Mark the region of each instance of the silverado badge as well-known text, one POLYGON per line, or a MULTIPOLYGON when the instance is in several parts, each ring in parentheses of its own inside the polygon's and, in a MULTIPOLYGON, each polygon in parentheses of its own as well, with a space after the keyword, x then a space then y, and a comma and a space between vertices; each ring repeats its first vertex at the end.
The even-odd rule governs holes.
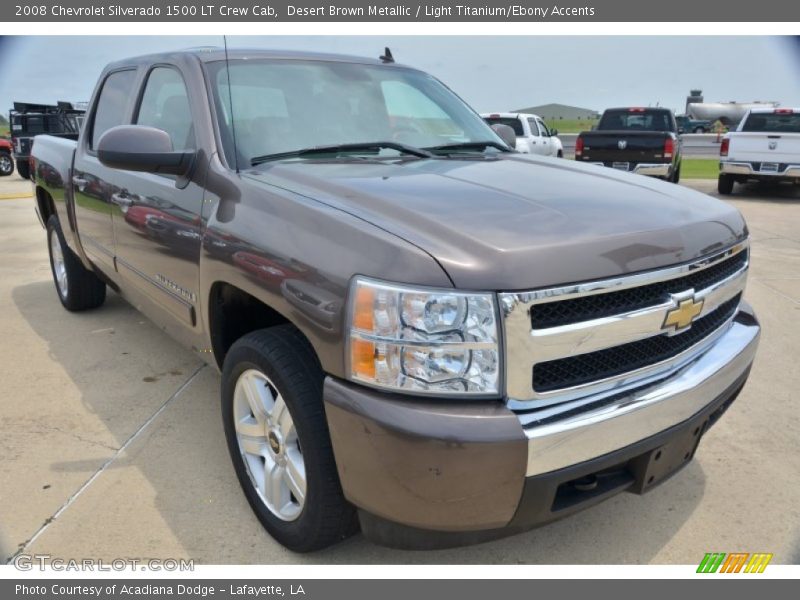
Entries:
POLYGON ((696 317, 701 313, 704 303, 704 299, 696 300, 693 292, 678 294, 672 294, 672 299, 675 306, 668 310, 666 314, 662 329, 670 330, 670 334, 679 332, 688 328, 696 317))

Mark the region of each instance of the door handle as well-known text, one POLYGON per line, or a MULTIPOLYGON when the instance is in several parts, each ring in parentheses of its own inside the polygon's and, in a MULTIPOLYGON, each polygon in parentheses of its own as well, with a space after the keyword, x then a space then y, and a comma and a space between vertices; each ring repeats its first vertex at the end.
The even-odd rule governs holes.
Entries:
POLYGON ((73 184, 82 192, 88 183, 88 180, 84 178, 77 176, 73 176, 72 181, 73 184))

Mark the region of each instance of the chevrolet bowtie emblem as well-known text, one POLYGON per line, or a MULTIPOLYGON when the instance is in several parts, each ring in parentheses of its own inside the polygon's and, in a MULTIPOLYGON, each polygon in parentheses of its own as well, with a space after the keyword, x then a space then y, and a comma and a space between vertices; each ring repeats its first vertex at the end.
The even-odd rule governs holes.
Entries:
POLYGON ((688 328, 692 322, 702 311, 704 300, 695 300, 693 293, 691 296, 682 298, 673 296, 673 300, 677 303, 677 306, 667 311, 662 329, 669 329, 673 332, 677 332, 688 328))

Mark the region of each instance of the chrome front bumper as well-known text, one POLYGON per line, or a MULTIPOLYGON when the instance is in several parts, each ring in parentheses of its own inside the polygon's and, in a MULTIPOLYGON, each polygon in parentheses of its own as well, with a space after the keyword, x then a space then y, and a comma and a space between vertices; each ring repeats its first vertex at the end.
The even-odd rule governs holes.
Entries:
POLYGON ((800 179, 800 165, 788 165, 783 171, 771 172, 763 172, 754 170, 750 162, 720 161, 720 172, 724 174, 741 175, 752 177, 796 178, 800 179))
POLYGON ((740 311, 713 345, 664 379, 622 394, 598 396, 595 406, 583 403, 579 413, 571 417, 561 417, 550 423, 536 415, 538 411, 520 412, 518 416, 528 441, 527 476, 539 475, 586 461, 628 446, 665 430, 690 418, 712 402, 738 379, 752 364, 761 330, 751 309, 743 302, 740 311))

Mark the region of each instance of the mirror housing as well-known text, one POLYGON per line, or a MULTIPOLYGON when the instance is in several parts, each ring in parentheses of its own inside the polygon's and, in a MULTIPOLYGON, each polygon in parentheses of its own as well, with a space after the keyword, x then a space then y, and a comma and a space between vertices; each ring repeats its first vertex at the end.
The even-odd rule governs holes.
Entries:
POLYGON ((556 129, 550 129, 551 137, 554 137, 558 135, 558 130, 556 129))
POLYGON ((109 129, 101 136, 96 149, 99 161, 105 166, 116 169, 182 176, 188 175, 196 156, 194 151, 174 151, 171 138, 167 132, 153 127, 138 125, 121 125, 109 129))
POLYGON ((510 126, 498 123, 491 125, 492 130, 501 138, 503 142, 511 148, 515 150, 516 144, 516 135, 514 131, 510 126))

